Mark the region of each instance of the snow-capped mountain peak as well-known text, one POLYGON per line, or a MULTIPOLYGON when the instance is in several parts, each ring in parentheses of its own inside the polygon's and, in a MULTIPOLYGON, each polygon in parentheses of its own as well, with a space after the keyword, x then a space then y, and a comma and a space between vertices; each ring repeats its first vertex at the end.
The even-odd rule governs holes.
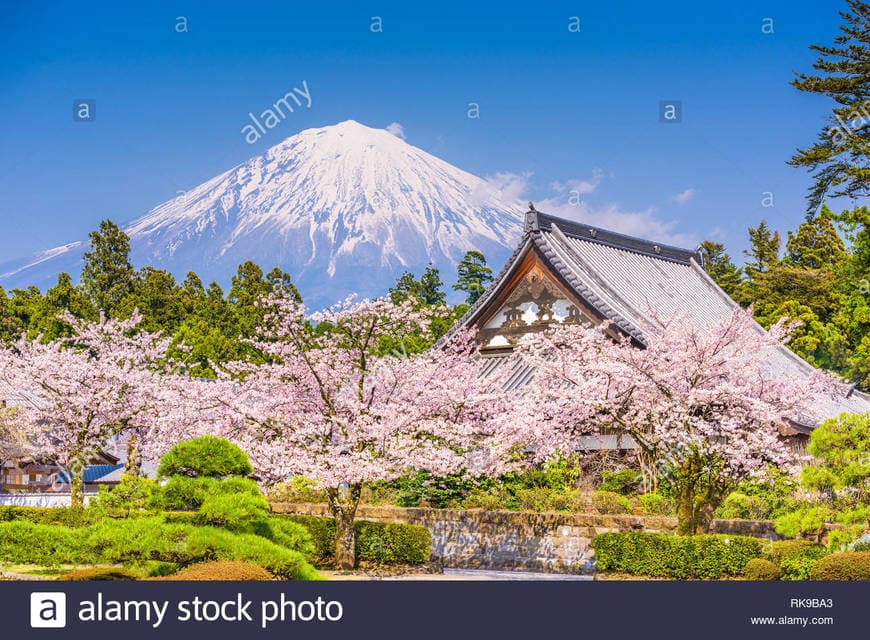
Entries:
MULTIPOLYGON (((375 129, 350 120, 332 126, 305 130, 282 141, 261 154, 154 208, 125 227, 130 236, 134 265, 149 264, 170 270, 178 277, 193 269, 206 281, 227 282, 239 263, 251 259, 266 269, 279 265, 295 278, 307 302, 314 307, 329 304, 352 292, 367 296, 382 295, 404 269, 419 273, 429 261, 441 269, 446 281, 454 277, 455 265, 470 248, 483 251, 496 268, 514 245, 521 229, 522 211, 518 203, 505 198, 485 180, 461 170, 408 143, 384 129, 375 129)), ((50 279, 63 269, 77 276, 80 268, 69 264, 80 259, 85 246, 80 242, 47 251, 0 275, 0 284, 37 283, 43 275, 50 279)))

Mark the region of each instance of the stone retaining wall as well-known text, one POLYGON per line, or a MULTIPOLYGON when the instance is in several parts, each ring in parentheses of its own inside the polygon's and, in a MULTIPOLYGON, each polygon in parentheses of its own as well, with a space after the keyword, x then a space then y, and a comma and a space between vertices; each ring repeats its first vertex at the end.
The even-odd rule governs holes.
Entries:
MULTIPOLYGON (((506 569, 571 573, 591 572, 594 555, 591 542, 596 534, 608 532, 642 531, 675 533, 677 518, 622 515, 578 514, 519 512, 360 506, 356 516, 361 519, 422 525, 429 529, 433 538, 432 558, 447 567, 466 568, 506 569)), ((779 539, 770 521, 716 520, 711 531, 719 533, 779 539)), ((277 512, 299 515, 330 516, 325 504, 273 504, 272 509, 277 512)))

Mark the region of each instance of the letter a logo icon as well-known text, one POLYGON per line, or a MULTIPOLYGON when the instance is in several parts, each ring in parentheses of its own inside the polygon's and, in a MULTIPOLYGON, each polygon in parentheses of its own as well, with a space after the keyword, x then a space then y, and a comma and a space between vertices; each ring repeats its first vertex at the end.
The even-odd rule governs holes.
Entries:
POLYGON ((31 594, 30 611, 30 624, 32 628, 64 628, 66 625, 66 594, 59 592, 35 592, 31 594))

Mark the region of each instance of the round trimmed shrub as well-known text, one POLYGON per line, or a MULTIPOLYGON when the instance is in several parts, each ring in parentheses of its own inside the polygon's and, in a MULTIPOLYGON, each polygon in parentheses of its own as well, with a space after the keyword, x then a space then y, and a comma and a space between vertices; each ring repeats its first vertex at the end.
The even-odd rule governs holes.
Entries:
POLYGON ((131 580, 138 580, 140 576, 130 571, 124 569, 108 567, 95 567, 91 568, 73 571, 57 577, 57 580, 70 581, 108 581, 131 580))
POLYGON ((156 578, 163 580, 210 581, 272 581, 276 578, 265 569, 256 564, 247 561, 229 560, 219 560, 194 564, 172 575, 156 578))
POLYGON ((768 560, 757 558, 748 561, 746 565, 744 575, 747 580, 766 581, 773 581, 780 580, 782 574, 778 566, 768 560))
POLYGON ((870 580, 870 551, 834 553, 818 560, 813 567, 810 576, 814 580, 861 581, 870 580))
POLYGON ((247 476, 254 472, 247 455, 239 447, 225 439, 209 436, 201 436, 175 445, 161 460, 157 472, 159 477, 177 476, 223 478, 231 476, 247 476))

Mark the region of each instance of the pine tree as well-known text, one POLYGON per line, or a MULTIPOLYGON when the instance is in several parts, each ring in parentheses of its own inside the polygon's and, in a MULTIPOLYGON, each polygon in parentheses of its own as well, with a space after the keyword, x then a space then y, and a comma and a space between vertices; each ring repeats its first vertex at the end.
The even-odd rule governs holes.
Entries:
POLYGON ((446 295, 443 289, 443 283, 441 279, 439 270, 430 263, 426 268, 420 279, 420 295, 422 302, 428 305, 436 305, 444 303, 446 299, 446 295))
POLYGON ((831 220, 831 211, 823 205, 820 213, 808 221, 801 224, 795 233, 789 232, 786 247, 786 253, 785 260, 792 265, 811 269, 836 268, 847 256, 846 248, 835 227, 831 220))
POLYGON ((47 290, 32 318, 28 330, 30 335, 41 335, 44 340, 51 340, 72 335, 72 329, 70 325, 58 318, 63 312, 68 311, 77 317, 87 319, 95 319, 97 314, 89 299, 80 288, 75 286, 70 275, 66 273, 59 273, 57 285, 47 290))
POLYGON ((234 307, 239 326, 243 336, 252 336, 260 324, 264 314, 263 308, 257 308, 257 302, 271 292, 271 285, 264 279, 262 269, 252 261, 248 260, 240 265, 231 280, 231 286, 228 297, 229 301, 234 307))
POLYGON ((8 343, 19 337, 24 328, 18 318, 11 312, 10 305, 10 301, 4 288, 0 286, 0 344, 4 343, 8 343))
POLYGON ((704 256, 704 269, 721 288, 732 297, 736 298, 742 283, 739 269, 735 266, 725 248, 724 244, 711 241, 703 241, 700 246, 704 256))
POLYGON ((110 316, 116 313, 122 300, 133 291, 135 272, 129 259, 130 247, 129 237, 116 225, 110 220, 105 220, 100 223, 99 230, 89 233, 91 248, 84 256, 84 266, 81 276, 82 286, 96 308, 104 311, 110 316))
POLYGON ((290 274, 276 267, 266 275, 266 280, 269 284, 271 294, 287 296, 299 302, 302 302, 302 296, 293 282, 290 274))
POLYGON ((398 277, 395 285, 389 289, 389 297, 394 304, 399 304, 412 297, 419 299, 421 298, 421 284, 414 277, 410 271, 406 271, 398 277))
POLYGON ((870 5, 862 0, 846 0, 850 11, 839 11, 843 23, 840 27, 841 34, 834 39, 834 46, 810 45, 820 55, 813 66, 819 73, 815 75, 799 73, 792 83, 798 90, 827 96, 836 102, 827 121, 828 125, 819 133, 817 142, 806 149, 799 149, 789 162, 794 166, 802 166, 813 172, 814 183, 808 195, 808 218, 812 217, 826 195, 858 197, 870 195, 870 5))
POLYGON ((491 269, 487 265, 485 257, 481 252, 473 250, 468 252, 457 266, 458 282, 452 287, 456 290, 463 291, 467 293, 466 303, 471 306, 483 293, 493 278, 491 269))
POLYGON ((744 250, 745 256, 751 260, 745 267, 747 275, 751 277, 758 273, 763 273, 771 266, 778 263, 781 240, 779 232, 771 230, 764 219, 757 227, 748 229, 750 244, 750 250, 744 250))

